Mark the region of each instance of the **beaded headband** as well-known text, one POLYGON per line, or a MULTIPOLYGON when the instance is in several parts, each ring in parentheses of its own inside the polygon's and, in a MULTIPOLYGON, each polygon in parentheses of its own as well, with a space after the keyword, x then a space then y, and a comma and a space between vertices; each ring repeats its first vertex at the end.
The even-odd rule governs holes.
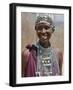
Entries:
POLYGON ((44 22, 42 23, 46 22, 46 23, 51 25, 53 32, 55 29, 55 27, 52 20, 49 16, 38 16, 36 21, 35 24, 35 30, 36 28, 39 24, 39 23, 44 22))

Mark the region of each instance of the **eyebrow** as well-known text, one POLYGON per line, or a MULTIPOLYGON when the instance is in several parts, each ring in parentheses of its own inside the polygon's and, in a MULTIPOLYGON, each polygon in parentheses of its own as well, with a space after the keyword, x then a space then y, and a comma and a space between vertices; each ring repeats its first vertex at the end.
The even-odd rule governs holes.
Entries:
POLYGON ((41 21, 37 23, 36 24, 36 25, 43 24, 51 25, 50 24, 50 23, 46 21, 41 21))

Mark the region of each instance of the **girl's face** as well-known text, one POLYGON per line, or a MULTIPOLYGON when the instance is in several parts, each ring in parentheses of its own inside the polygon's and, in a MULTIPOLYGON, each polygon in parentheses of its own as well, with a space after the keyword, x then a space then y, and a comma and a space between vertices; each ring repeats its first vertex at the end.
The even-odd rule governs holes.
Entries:
POLYGON ((39 23, 39 24, 36 28, 36 32, 39 39, 40 42, 41 40, 41 42, 46 44, 47 42, 48 44, 50 37, 51 39, 52 31, 53 33, 51 25, 48 23, 39 23))

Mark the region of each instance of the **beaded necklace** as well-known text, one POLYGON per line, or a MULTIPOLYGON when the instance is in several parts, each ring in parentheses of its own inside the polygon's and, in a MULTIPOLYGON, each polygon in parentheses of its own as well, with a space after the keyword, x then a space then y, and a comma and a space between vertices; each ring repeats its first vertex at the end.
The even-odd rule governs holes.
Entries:
POLYGON ((37 44, 37 49, 38 47, 37 52, 37 68, 36 75, 39 76, 47 76, 52 75, 52 48, 51 47, 45 48, 43 48, 38 42, 37 44))

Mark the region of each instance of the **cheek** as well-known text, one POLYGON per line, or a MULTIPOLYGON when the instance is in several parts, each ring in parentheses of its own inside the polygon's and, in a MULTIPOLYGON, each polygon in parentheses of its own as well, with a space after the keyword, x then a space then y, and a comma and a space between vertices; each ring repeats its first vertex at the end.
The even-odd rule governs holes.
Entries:
POLYGON ((50 39, 52 34, 51 32, 47 32, 44 34, 41 32, 37 32, 37 35, 39 39, 42 39, 42 35, 43 37, 46 33, 47 39, 50 39))
POLYGON ((47 31, 47 37, 50 39, 52 35, 52 33, 48 33, 47 31))
POLYGON ((37 31, 37 35, 39 39, 42 37, 42 33, 38 32, 37 31))

